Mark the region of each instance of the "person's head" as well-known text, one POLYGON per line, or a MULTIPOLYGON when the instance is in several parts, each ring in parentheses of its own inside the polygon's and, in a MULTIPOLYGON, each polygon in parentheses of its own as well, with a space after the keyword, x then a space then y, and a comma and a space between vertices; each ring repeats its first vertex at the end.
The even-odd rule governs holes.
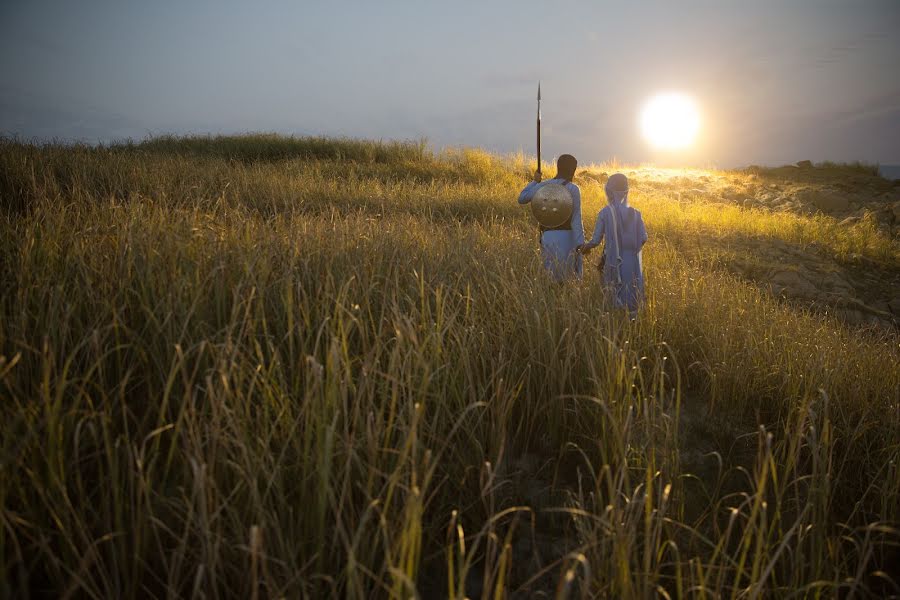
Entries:
POLYGON ((609 177, 605 186, 606 195, 609 203, 619 202, 623 203, 626 201, 628 190, 628 179, 623 173, 616 173, 609 177))
POLYGON ((577 161, 575 157, 569 154, 561 154, 557 161, 557 177, 563 178, 572 181, 577 165, 577 161))

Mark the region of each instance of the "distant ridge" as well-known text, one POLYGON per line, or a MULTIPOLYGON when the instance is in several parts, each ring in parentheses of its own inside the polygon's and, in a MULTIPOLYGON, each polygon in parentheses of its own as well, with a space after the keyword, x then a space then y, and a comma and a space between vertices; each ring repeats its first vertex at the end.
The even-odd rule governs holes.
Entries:
POLYGON ((885 178, 885 179, 900 180, 900 165, 879 165, 879 175, 885 178))

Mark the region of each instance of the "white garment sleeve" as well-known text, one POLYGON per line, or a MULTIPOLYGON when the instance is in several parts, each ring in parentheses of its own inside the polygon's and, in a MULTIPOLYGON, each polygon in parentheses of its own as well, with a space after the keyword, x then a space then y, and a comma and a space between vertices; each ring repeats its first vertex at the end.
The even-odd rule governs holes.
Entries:
POLYGON ((538 190, 542 184, 538 182, 530 181, 525 187, 520 194, 518 198, 518 204, 526 204, 532 201, 534 195, 538 190))
POLYGON ((602 242, 604 235, 605 229, 605 225, 603 217, 603 211, 601 210, 598 214, 592 238, 591 237, 590 244, 593 246, 598 246, 602 242))
POLYGON ((571 222, 573 233, 573 240, 576 245, 580 245, 584 243, 584 230, 582 218, 581 197, 580 190, 576 184, 569 184, 567 187, 572 195, 573 199, 573 212, 571 222))

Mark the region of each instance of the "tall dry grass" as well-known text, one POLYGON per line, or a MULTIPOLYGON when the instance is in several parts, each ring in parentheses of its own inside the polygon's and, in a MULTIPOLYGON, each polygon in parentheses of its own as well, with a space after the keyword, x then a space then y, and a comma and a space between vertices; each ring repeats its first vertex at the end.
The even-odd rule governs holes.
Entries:
MULTIPOLYGON (((546 594, 615 597, 869 596, 896 592, 900 433, 900 350, 896 334, 848 328, 829 318, 779 303, 751 285, 694 259, 684 245, 716 242, 711 227, 799 242, 832 225, 804 217, 787 227, 775 216, 722 208, 723 219, 636 182, 632 200, 644 213, 652 238, 645 255, 649 302, 635 323, 608 308, 592 274, 582 284, 551 286, 540 271, 533 225, 513 200, 526 169, 525 156, 502 158, 469 149, 434 155, 421 144, 247 137, 233 139, 166 139, 106 148, 34 146, 7 141, 0 148, 0 200, 3 204, 0 309, 0 377, 2 428, 0 555, 6 594, 33 596, 381 597, 546 594), (517 480, 539 478, 514 466, 519 456, 539 456, 556 474, 546 502, 530 502, 517 480), (563 544, 522 543, 540 537, 559 537, 563 544)), ((600 208, 599 182, 581 181, 588 216, 600 208)), ((874 232, 874 240, 868 250, 888 261, 897 247, 874 232)))

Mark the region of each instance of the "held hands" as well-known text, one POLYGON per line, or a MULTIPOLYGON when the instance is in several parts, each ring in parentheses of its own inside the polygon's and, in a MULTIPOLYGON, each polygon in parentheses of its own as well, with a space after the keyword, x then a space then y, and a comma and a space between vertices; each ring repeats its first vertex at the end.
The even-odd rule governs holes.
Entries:
POLYGON ((540 171, 536 170, 533 177, 533 181, 536 182, 541 182, 542 180, 542 176, 540 171))
POLYGON ((583 255, 587 255, 595 246, 589 243, 583 243, 576 247, 577 252, 583 255))

